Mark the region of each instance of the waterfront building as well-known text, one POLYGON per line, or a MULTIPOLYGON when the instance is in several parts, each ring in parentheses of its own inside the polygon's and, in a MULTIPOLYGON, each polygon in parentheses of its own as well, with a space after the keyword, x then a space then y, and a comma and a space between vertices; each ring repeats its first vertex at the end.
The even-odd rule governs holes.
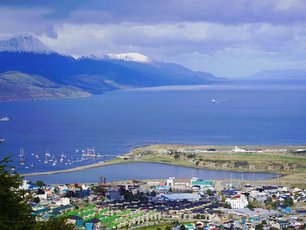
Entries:
POLYGON ((214 189, 214 184, 212 180, 200 180, 197 178, 192 178, 191 181, 191 187, 192 187, 196 186, 201 188, 202 189, 214 189))

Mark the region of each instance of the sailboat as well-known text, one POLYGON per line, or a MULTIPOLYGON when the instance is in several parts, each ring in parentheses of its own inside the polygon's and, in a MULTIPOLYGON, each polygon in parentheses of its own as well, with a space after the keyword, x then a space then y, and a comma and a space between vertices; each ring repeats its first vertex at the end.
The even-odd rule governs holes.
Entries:
POLYGON ((25 156, 24 149, 22 148, 20 148, 19 157, 20 165, 24 165, 25 163, 25 156))

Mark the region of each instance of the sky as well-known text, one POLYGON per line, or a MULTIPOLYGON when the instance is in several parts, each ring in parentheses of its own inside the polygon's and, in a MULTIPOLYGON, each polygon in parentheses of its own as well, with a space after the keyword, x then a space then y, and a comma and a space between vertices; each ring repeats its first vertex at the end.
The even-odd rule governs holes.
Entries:
POLYGON ((230 77, 237 77, 246 76, 262 70, 271 69, 306 69, 306 0, 42 0, 0 0, 0 38, 22 33, 31 33, 51 48, 59 53, 76 57, 94 55, 99 57, 109 53, 117 53, 138 52, 156 60, 181 64, 193 70, 211 72, 217 76, 230 77))

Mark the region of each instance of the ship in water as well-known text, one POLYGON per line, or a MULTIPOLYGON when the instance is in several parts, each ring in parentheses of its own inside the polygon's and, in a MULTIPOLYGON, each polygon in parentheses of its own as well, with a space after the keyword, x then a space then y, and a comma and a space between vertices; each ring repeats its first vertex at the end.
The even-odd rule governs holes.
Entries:
POLYGON ((87 149, 82 151, 82 156, 85 157, 96 157, 97 156, 95 152, 95 149, 93 148, 87 148, 87 149))
POLYGON ((24 165, 25 163, 25 156, 24 149, 22 148, 20 148, 19 157, 19 161, 20 165, 24 165))
POLYGON ((5 121, 9 121, 9 118, 7 117, 0 117, 0 121, 5 122, 5 121))
POLYGON ((4 138, 0 138, 0 144, 4 142, 6 140, 4 138))

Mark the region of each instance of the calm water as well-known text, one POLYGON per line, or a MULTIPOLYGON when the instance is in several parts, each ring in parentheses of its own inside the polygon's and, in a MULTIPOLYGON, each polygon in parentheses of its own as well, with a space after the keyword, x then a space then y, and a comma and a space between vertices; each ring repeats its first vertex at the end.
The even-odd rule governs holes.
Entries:
POLYGON ((58 174, 27 177, 26 179, 33 181, 40 180, 50 184, 71 183, 96 183, 100 181, 99 178, 102 176, 106 177, 107 181, 129 180, 134 179, 165 179, 171 176, 175 176, 177 178, 188 178, 197 177, 201 179, 206 179, 210 180, 215 179, 230 179, 261 180, 278 176, 274 174, 258 173, 244 173, 236 172, 220 171, 197 169, 188 168, 186 167, 152 163, 130 163, 128 164, 113 165, 97 168, 89 169, 75 172, 58 174))
POLYGON ((104 160, 123 153, 135 146, 151 143, 180 143, 230 145, 249 144, 267 145, 296 144, 306 144, 306 87, 294 88, 285 87, 263 88, 231 85, 227 86, 177 87, 165 87, 146 90, 120 91, 110 92, 103 95, 84 99, 17 102, 0 103, 0 115, 10 116, 11 122, 0 122, 0 136, 5 138, 6 142, 0 145, 0 152, 1 156, 9 154, 13 155, 18 172, 30 172, 52 170, 77 166, 104 160), (96 151, 107 156, 99 159, 76 162, 81 156, 81 150, 87 147, 94 147, 96 151), (19 148, 24 148, 24 165, 19 164, 19 148), (47 150, 50 156, 47 163, 43 163, 47 150), (213 98, 220 103, 210 103, 213 98), (58 162, 53 166, 51 158, 58 162), (59 162, 62 153, 62 163, 59 162))

